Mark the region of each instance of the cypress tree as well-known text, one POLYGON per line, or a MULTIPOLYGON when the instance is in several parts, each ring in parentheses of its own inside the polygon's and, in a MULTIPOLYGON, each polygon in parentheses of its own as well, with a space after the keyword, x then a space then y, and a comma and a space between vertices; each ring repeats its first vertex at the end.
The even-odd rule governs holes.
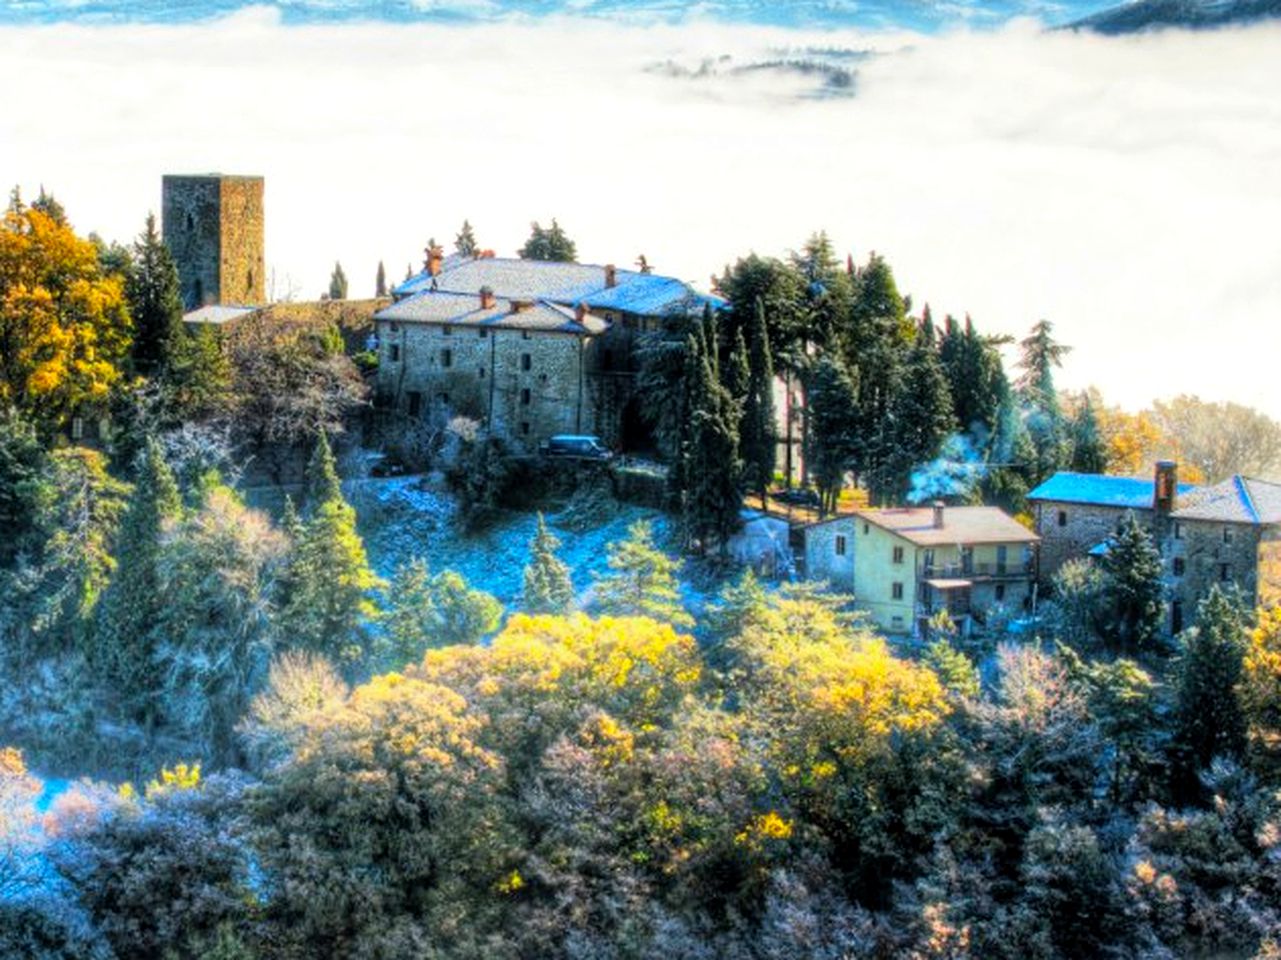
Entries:
POLYGON ((1196 627, 1184 633, 1182 656, 1179 663, 1174 742, 1183 762, 1205 769, 1218 756, 1238 757, 1245 743, 1246 723, 1237 694, 1237 687, 1242 677, 1248 627, 1244 610, 1216 585, 1198 606, 1196 627))
POLYGON ((902 387, 895 399, 891 414, 894 440, 893 455, 889 458, 887 482, 882 486, 889 500, 896 501, 907 489, 912 470, 937 457, 944 440, 953 432, 955 425, 951 398, 946 377, 933 341, 933 326, 924 325, 907 359, 902 387))
POLYGON ((769 486, 773 479, 777 454, 777 440, 775 430, 775 413, 773 399, 773 366, 763 302, 757 299, 749 339, 749 371, 747 392, 744 400, 740 431, 740 445, 742 450, 746 483, 758 493, 764 508, 769 486))
POLYGON ((977 332, 970 317, 966 316, 964 326, 948 315, 940 342, 939 355, 948 380, 956 419, 961 429, 970 433, 977 447, 986 453, 999 426, 1000 408, 1010 388, 1003 366, 999 347, 1011 340, 1007 337, 984 337, 977 332))
POLYGON ((822 356, 807 380, 807 400, 810 425, 807 437, 806 458, 820 495, 820 508, 825 513, 834 510, 845 474, 851 468, 857 449, 857 402, 858 392, 855 377, 837 356, 822 356))
POLYGON ((723 557, 728 554, 728 539, 740 525, 741 491, 739 485, 741 466, 738 454, 738 411, 733 399, 720 381, 714 363, 715 337, 703 325, 701 334, 690 338, 688 351, 692 366, 690 409, 690 453, 684 521, 687 536, 698 541, 701 552, 705 552, 709 542, 716 541, 723 557))
POLYGON ((148 214, 143 231, 134 243, 126 278, 125 290, 133 325, 132 358, 135 369, 144 375, 153 372, 169 361, 185 332, 182 325, 183 307, 178 273, 170 252, 159 236, 154 215, 148 214))
POLYGON ((355 512, 343 498, 326 437, 319 435, 308 473, 309 515, 292 552, 289 565, 290 594, 281 619, 285 642, 323 654, 337 661, 356 662, 363 653, 369 625, 377 614, 371 593, 382 584, 369 567, 364 545, 356 529, 355 512))
POLYGON ((1054 383, 1054 370, 1062 366, 1062 358, 1072 349, 1053 340, 1053 325, 1048 321, 1042 320, 1034 325, 1028 336, 1020 342, 1021 355, 1019 366, 1024 371, 1015 385, 1024 407, 1027 426, 1036 454, 1031 481, 1034 486, 1046 479, 1067 462, 1064 423, 1054 383))
POLYGON ((594 607, 603 614, 614 616, 643 616, 678 627, 692 627, 695 622, 682 605, 676 576, 682 566, 681 561, 670 558, 654 545, 651 524, 642 520, 631 524, 626 540, 613 543, 607 548, 609 573, 598 578, 594 590, 594 607))
POLYGON ((115 571, 101 601, 95 647, 102 670, 126 696, 144 698, 155 685, 150 675, 155 642, 154 629, 164 600, 160 593, 158 566, 162 535, 167 523, 179 517, 182 507, 177 483, 157 440, 149 437, 138 466, 136 482, 119 531, 114 555, 115 571))
POLYGON ((1160 555, 1151 538, 1132 513, 1127 513, 1119 524, 1101 564, 1105 577, 1103 595, 1106 614, 1105 631, 1111 640, 1125 649, 1134 650, 1149 646, 1156 640, 1162 617, 1162 569, 1160 555))
POLYGON ((328 298, 331 300, 342 300, 346 299, 348 290, 348 282, 340 263, 336 262, 330 279, 328 291, 328 298))
POLYGON ((555 554, 561 543, 548 528, 540 511, 535 535, 530 545, 531 561, 524 570, 524 602, 526 610, 530 613, 564 614, 569 610, 574 598, 574 591, 567 567, 555 554))
POLYGON ((375 297, 380 298, 388 297, 388 292, 385 267, 383 262, 380 260, 377 268, 375 288, 375 297))
POLYGON ((460 232, 456 235, 455 248, 458 254, 468 257, 474 257, 477 253, 479 248, 475 237, 473 228, 469 221, 465 219, 460 232))
POLYGON ((1092 398, 1087 390, 1082 395, 1080 406, 1070 424, 1071 456, 1070 466, 1073 471, 1082 473, 1099 474, 1104 473, 1107 467, 1107 450, 1101 434, 1092 398))

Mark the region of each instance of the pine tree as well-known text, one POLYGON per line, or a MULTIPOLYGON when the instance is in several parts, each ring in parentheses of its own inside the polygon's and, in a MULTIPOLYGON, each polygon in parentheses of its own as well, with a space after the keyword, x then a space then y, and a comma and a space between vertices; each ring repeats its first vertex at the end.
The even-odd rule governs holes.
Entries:
POLYGON ((179 489, 157 440, 149 438, 137 469, 136 482, 120 528, 114 553, 115 571, 100 603, 95 649, 100 667, 126 697, 138 699, 142 707, 158 681, 150 675, 155 642, 154 630, 164 599, 160 592, 158 568, 162 536, 168 522, 178 519, 182 509, 179 489))
POLYGON ((777 443, 773 394, 773 364, 763 303, 758 298, 749 337, 749 371, 740 429, 740 442, 744 463, 745 482, 758 493, 764 508, 769 487, 773 480, 777 454, 777 443))
POLYGON ((565 614, 570 608, 574 599, 574 591, 567 567, 555 554, 561 543, 549 529, 540 511, 535 535, 530 545, 531 559, 524 572, 524 602, 526 611, 532 614, 565 614))
POLYGON ((381 584, 369 566, 364 546, 356 529, 355 512, 343 498, 328 443, 323 434, 319 438, 308 470, 309 515, 289 560, 290 595, 280 620, 284 643, 322 653, 337 662, 355 663, 362 656, 368 637, 368 627, 378 614, 371 595, 381 584))
POLYGON ((479 250, 472 225, 465 219, 461 229, 455 240, 455 249, 459 255, 467 257, 475 257, 479 250))
POLYGON ((1100 429, 1092 398, 1087 390, 1082 396, 1080 405, 1069 426, 1071 453, 1070 468, 1076 472, 1094 474, 1104 473, 1107 468, 1107 451, 1100 429))
POLYGON ((986 337, 977 333, 971 318, 967 315, 962 326, 951 315, 946 318, 943 336, 940 341, 939 353, 948 381, 956 419, 962 430, 967 431, 980 451, 986 454, 998 428, 1001 406, 1011 389, 1004 370, 999 347, 1012 339, 1007 337, 986 337))
POLYGON ((380 659, 386 668, 396 670, 421 659, 426 649, 433 645, 436 611, 429 569, 425 560, 416 557, 396 568, 389 592, 390 603, 385 623, 384 637, 380 643, 380 659))
POLYGON ((193 330, 181 330, 172 343, 163 372, 163 393, 166 418, 177 423, 206 421, 229 411, 233 403, 233 372, 231 360, 222 343, 220 331, 212 325, 200 324, 193 330))
POLYGON ((176 266, 168 249, 158 233, 154 214, 148 214, 143 231, 134 244, 125 289, 133 325, 132 361, 136 370, 144 374, 151 373, 170 361, 185 332, 182 322, 183 310, 180 283, 176 266))
POLYGON ((806 457, 810 473, 819 489, 821 510, 825 513, 834 510, 847 471, 851 469, 857 448, 857 403, 858 393, 855 378, 837 356, 825 355, 818 360, 807 381, 807 399, 810 425, 807 437, 806 457))
POLYGON ((568 237, 554 218, 550 227, 545 229, 537 222, 531 223, 531 235, 518 253, 521 259, 544 261, 569 262, 576 261, 576 246, 568 237))
POLYGON ((898 502, 907 489, 912 471, 938 456, 941 446, 955 428, 952 402, 947 380, 935 346, 932 326, 924 324, 907 358, 902 385, 891 409, 892 455, 887 458, 885 483, 873 482, 868 485, 881 494, 877 502, 898 502))
POLYGON ((1236 691, 1243 674, 1243 662, 1247 644, 1247 625, 1244 610, 1216 585, 1198 606, 1196 627, 1184 633, 1182 657, 1179 662, 1174 742, 1185 762, 1204 770, 1216 756, 1240 756, 1245 743, 1246 723, 1236 691))
POLYGON ((1065 429, 1054 383, 1054 370, 1062 366, 1062 358, 1072 349, 1053 340, 1053 325, 1048 321, 1042 320, 1034 325, 1028 336, 1020 342, 1021 355, 1019 365, 1023 372, 1015 385, 1024 407, 1027 426, 1036 454, 1031 481, 1033 485, 1041 483, 1067 462, 1065 429))
POLYGON ((384 264, 380 259, 377 269, 375 287, 375 298, 384 298, 388 296, 386 273, 384 264))
POLYGON ((1101 563, 1105 578, 1103 593, 1106 633, 1114 643, 1127 650, 1138 650, 1152 645, 1157 637, 1162 617, 1162 568, 1160 555, 1151 538, 1132 513, 1127 513, 1118 525, 1101 563))
POLYGON ((333 300, 343 300, 347 298, 348 286, 348 282, 340 262, 336 262, 330 280, 328 290, 328 299, 333 300))
POLYGON ((628 539, 610 544, 607 549, 609 573, 598 578, 594 590, 594 607, 602 614, 614 616, 644 616, 677 627, 692 627, 695 621, 682 606, 677 576, 682 564, 666 555, 654 546, 651 523, 641 520, 630 525, 628 539))

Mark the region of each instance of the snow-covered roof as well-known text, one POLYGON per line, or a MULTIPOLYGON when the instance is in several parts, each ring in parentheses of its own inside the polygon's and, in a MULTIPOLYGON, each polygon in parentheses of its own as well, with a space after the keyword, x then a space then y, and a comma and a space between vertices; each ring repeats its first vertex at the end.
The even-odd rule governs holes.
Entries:
POLYGON ((399 298, 433 290, 441 292, 475 294, 483 287, 488 287, 499 297, 524 300, 545 300, 567 305, 586 304, 595 310, 614 309, 646 316, 699 312, 706 304, 717 310, 727 304, 719 298, 699 293, 683 281, 660 275, 620 269, 614 269, 614 286, 607 286, 607 267, 598 265, 486 257, 478 259, 451 257, 444 260, 439 273, 433 278, 426 270, 400 284, 393 292, 399 298))
POLYGON ((935 526, 934 506, 920 507, 859 510, 811 525, 816 527, 834 523, 868 522, 919 546, 932 546, 1039 542, 1040 538, 999 508, 987 506, 943 506, 942 526, 935 526))
POLYGON ((256 311, 256 307, 222 305, 220 304, 210 304, 184 314, 183 322, 191 324, 209 324, 220 325, 240 318, 256 311))
POLYGON ((575 310, 542 300, 521 301, 496 297, 491 307, 483 307, 477 294, 426 292, 394 303, 375 314, 375 320, 491 328, 571 333, 577 335, 595 336, 608 329, 608 322, 588 312, 579 321, 575 310))
POLYGON ((1180 499, 1171 515, 1176 519, 1199 520, 1257 525, 1281 524, 1281 484, 1239 476, 1234 476, 1218 484, 1197 489, 1180 499))
MULTIPOLYGON (((1125 509, 1152 509, 1154 501, 1154 479, 1067 472, 1058 472, 1026 495, 1029 500, 1038 500, 1095 505, 1125 509)), ((1178 494, 1180 498, 1196 488, 1190 484, 1178 484, 1178 494)))

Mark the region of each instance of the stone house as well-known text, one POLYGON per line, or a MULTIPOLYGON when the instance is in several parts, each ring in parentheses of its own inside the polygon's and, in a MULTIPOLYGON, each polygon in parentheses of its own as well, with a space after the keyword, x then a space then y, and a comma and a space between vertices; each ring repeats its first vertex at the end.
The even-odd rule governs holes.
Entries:
POLYGON ((1039 538, 998 508, 982 506, 935 506, 860 510, 803 527, 806 575, 811 579, 828 581, 833 589, 850 594, 882 630, 892 634, 919 634, 927 620, 944 609, 965 633, 997 606, 1020 610, 1031 603, 1039 538))
MULTIPOLYGON (((443 256, 439 248, 430 248, 423 271, 393 289, 396 305, 376 317, 380 342, 393 316, 399 322, 402 306, 445 296, 477 297, 483 289, 505 303, 540 304, 539 309, 566 312, 572 317, 580 308, 591 319, 590 344, 583 342, 583 363, 573 369, 582 382, 566 392, 565 408, 553 417, 550 394, 543 405, 543 414, 532 421, 520 417, 510 423, 530 422, 530 436, 545 434, 537 423, 578 423, 613 447, 630 450, 652 447, 650 431, 641 416, 634 386, 638 363, 635 350, 639 335, 663 329, 663 324, 700 315, 706 306, 720 310, 725 301, 699 293, 681 280, 644 271, 621 270, 617 266, 537 261, 492 257, 443 256)), ((547 366, 560 364, 565 355, 564 332, 545 325, 526 325, 522 329, 535 344, 535 353, 544 353, 547 366)), ((381 401, 408 411, 407 388, 397 375, 379 379, 381 401)), ((452 391, 435 385, 443 371, 426 368, 414 371, 425 397, 452 391)), ((416 353, 403 362, 412 367, 428 354, 416 353)), ((435 315, 433 309, 423 307, 424 315, 435 315)))
POLYGON ((1199 603, 1214 584, 1235 585, 1251 605, 1281 602, 1281 485, 1239 476, 1203 488, 1177 483, 1177 466, 1166 460, 1156 465, 1153 480, 1067 473, 1056 474, 1029 494, 1038 533, 1042 539, 1040 577, 1046 584, 1067 560, 1102 555, 1121 518, 1131 512, 1149 532, 1162 557, 1166 602, 1165 630, 1173 635, 1191 623, 1199 603))
POLYGON ((379 358, 376 392, 383 402, 412 417, 464 415, 502 431, 529 449, 557 433, 598 433, 597 412, 589 396, 588 379, 600 362, 601 339, 610 325, 581 305, 571 308, 542 300, 504 299, 485 289, 473 294, 434 292, 397 301, 374 314, 379 358))

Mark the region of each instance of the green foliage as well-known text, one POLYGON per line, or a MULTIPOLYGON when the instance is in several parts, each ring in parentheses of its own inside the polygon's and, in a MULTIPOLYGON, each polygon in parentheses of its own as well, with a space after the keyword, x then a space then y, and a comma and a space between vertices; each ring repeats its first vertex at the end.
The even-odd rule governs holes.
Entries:
POLYGON ((180 519, 183 510, 175 479, 157 440, 149 440, 137 469, 137 477, 114 551, 115 572, 102 598, 95 633, 95 660, 106 676, 110 677, 124 695, 134 701, 135 708, 150 713, 155 686, 152 665, 157 639, 156 625, 167 600, 161 590, 159 565, 163 538, 167 525, 180 519))
POLYGON ((536 533, 530 545, 531 559, 524 572, 524 606, 526 611, 532 614, 565 614, 570 608, 574 599, 574 591, 567 566, 555 555, 560 542, 546 525, 545 519, 540 511, 536 533))
POLYGON ((327 298, 331 300, 346 300, 348 292, 348 281, 340 263, 336 262, 329 282, 327 298))
POLYGON ((1070 469, 1076 472, 1098 474, 1106 472, 1108 464, 1108 456, 1106 444, 1101 433, 1093 401, 1088 392, 1082 395, 1078 409, 1067 428, 1071 450, 1070 469))
POLYGON ((999 347, 1009 338, 985 337, 978 334, 970 317, 966 316, 963 326, 948 315, 940 343, 939 354, 947 378, 955 416, 962 429, 976 437, 992 439, 998 430, 1001 405, 1010 394, 1010 386, 1004 371, 999 347))
POLYGON ((764 501, 776 467, 777 443, 773 395, 774 371, 764 304, 757 299, 748 338, 748 375, 739 430, 745 481, 764 501))
POLYGON ((212 420, 226 415, 236 402, 233 393, 233 369, 217 328, 209 324, 201 324, 193 330, 181 329, 170 341, 162 380, 167 419, 177 423, 212 420))
POLYGON ((943 632, 934 639, 926 649, 923 662, 933 670, 945 688, 959 698, 976 699, 980 692, 980 682, 978 669, 970 658, 954 647, 949 633, 954 633, 954 627, 952 631, 943 632))
POLYGON ((1216 585, 1198 606, 1196 626, 1183 634, 1176 693, 1174 744, 1184 760, 1198 769, 1206 768, 1215 757, 1239 757, 1245 744, 1246 722, 1235 690, 1242 677, 1247 638, 1245 613, 1234 598, 1223 592, 1216 585))
POLYGON ((594 607, 602 613, 617 616, 644 616, 679 627, 693 626, 693 620, 682 606, 676 575, 680 569, 681 561, 671 559, 654 545, 652 527, 648 521, 637 521, 629 527, 629 535, 626 540, 610 544, 608 548, 608 565, 611 572, 598 578, 594 588, 594 607))
POLYGON ((830 356, 822 356, 814 367, 807 382, 808 408, 810 423, 806 452, 810 473, 819 490, 824 512, 833 511, 847 471, 853 468, 859 443, 857 418, 858 390, 855 378, 840 360, 830 356))
POLYGON ((890 414, 894 425, 895 442, 893 451, 886 459, 884 469, 887 494, 893 502, 899 502, 908 489, 912 470, 937 457, 944 440, 954 431, 955 421, 948 383, 933 338, 932 328, 924 324, 906 358, 901 386, 893 401, 890 414))
POLYGON ((383 261, 379 260, 377 269, 375 283, 375 298, 386 298, 389 294, 385 267, 383 261))
POLYGON ((1016 384, 1019 396, 1025 408, 1027 428, 1035 450, 1031 481, 1034 486, 1042 482, 1066 464, 1070 452, 1063 419, 1054 383, 1054 369, 1061 367, 1062 358, 1072 349, 1053 340, 1053 323, 1042 320, 1034 325, 1026 338, 1021 341, 1019 366, 1023 371, 1016 384))
POLYGON ((1244 657, 1242 678, 1239 690, 1242 709, 1247 725, 1249 755, 1252 767, 1260 777, 1274 784, 1281 779, 1281 606, 1259 611, 1257 624, 1251 632, 1249 646, 1244 657))
POLYGON ((1075 649, 1084 650, 1097 643, 1103 629, 1101 625, 1105 612, 1105 577, 1101 568, 1088 560, 1074 559, 1064 563, 1052 578, 1053 595, 1052 608, 1048 615, 1055 636, 1075 649))
POLYGON ((476 644, 498 627, 502 613, 502 606, 494 597, 482 591, 471 589, 460 575, 447 569, 436 576, 431 581, 431 593, 435 614, 434 644, 441 645, 476 644))
POLYGON ((518 253, 520 258, 529 260, 567 262, 575 262, 577 258, 576 247, 559 225, 554 217, 549 228, 544 228, 537 222, 531 223, 531 233, 525 244, 518 253))
POLYGON ((134 243, 125 289, 134 330, 131 356, 135 370, 144 374, 151 373, 170 363, 177 345, 186 334, 182 324, 183 308, 178 272, 170 252, 158 233, 154 214, 148 214, 143 231, 134 243))
POLYGON ((0 569, 9 567, 20 552, 39 547, 33 539, 41 512, 46 507, 51 490, 50 477, 51 465, 33 423, 13 408, 0 410, 0 529, 6 532, 0 543, 0 569))
POLYGON ((728 541, 741 524, 741 463, 738 453, 739 406, 721 381, 714 351, 715 333, 710 314, 704 316, 703 335, 690 335, 686 350, 686 380, 690 418, 688 444, 685 456, 685 492, 682 521, 686 536, 697 544, 700 553, 705 553, 711 544, 717 545, 723 558, 728 555, 728 541))
MULTIPOLYGON (((455 239, 455 250, 460 256, 471 257, 476 256, 479 252, 479 248, 472 225, 465 219, 461 228, 455 239)), ((543 259, 538 256, 531 259, 543 259)), ((555 220, 552 227, 556 228, 555 220)))
POLYGON ((1138 650, 1150 647, 1157 641, 1162 619, 1162 598, 1163 594, 1161 557, 1151 537, 1139 523, 1133 513, 1127 512, 1109 542, 1107 551, 1100 563, 1104 576, 1102 595, 1104 607, 1104 631, 1109 640, 1126 650, 1138 650))

